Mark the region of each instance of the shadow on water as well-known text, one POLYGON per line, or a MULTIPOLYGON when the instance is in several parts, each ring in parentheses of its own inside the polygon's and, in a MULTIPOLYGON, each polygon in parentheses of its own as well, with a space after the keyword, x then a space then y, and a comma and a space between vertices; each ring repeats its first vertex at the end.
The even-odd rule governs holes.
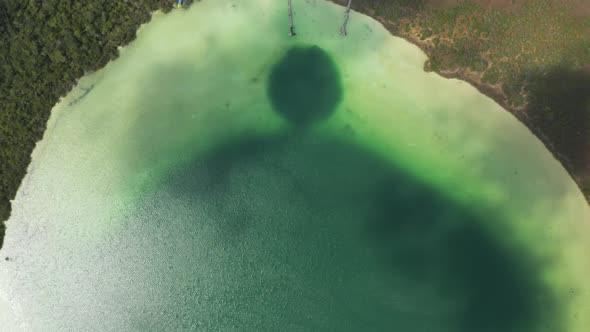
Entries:
POLYGON ((415 184, 407 177, 397 174, 384 184, 376 196, 376 211, 381 211, 377 218, 370 223, 374 236, 394 267, 412 279, 435 284, 449 296, 457 297, 463 301, 462 310, 452 316, 458 325, 456 331, 540 331, 541 321, 545 319, 544 306, 554 303, 549 292, 537 278, 539 274, 533 260, 525 254, 526 248, 511 246, 482 227, 487 221, 477 217, 469 211, 454 204, 424 186, 415 184), (400 183, 413 189, 409 193, 399 190, 400 183))
MULTIPOLYGON (((541 331, 541 324, 558 320, 557 308, 547 309, 547 305, 555 302, 550 291, 540 279, 540 264, 527 254, 527 250, 489 232, 483 225, 490 223, 471 211, 454 203, 429 187, 361 148, 353 145, 299 133, 290 137, 249 138, 224 145, 175 174, 167 181, 172 191, 181 196, 199 197, 214 205, 219 204, 215 209, 219 240, 227 244, 243 238, 262 219, 281 224, 293 224, 293 229, 304 229, 313 234, 328 226, 329 234, 338 234, 337 228, 359 222, 361 231, 359 236, 392 275, 435 289, 440 296, 459 305, 447 313, 439 331, 480 332, 504 331, 525 332, 541 331), (304 208, 316 211, 309 220, 302 221, 286 212, 294 202, 285 201, 262 216, 249 200, 274 200, 259 192, 272 192, 276 186, 282 186, 294 197, 304 197, 304 208), (267 180, 274 176, 262 176, 246 179, 245 174, 271 174, 282 179, 279 183, 267 180), (235 180, 249 183, 246 193, 235 180), (343 210, 350 209, 350 218, 339 214, 343 210)), ((381 319, 381 327, 397 327, 392 319, 401 313, 392 310, 381 319)), ((334 278, 342 278, 342 262, 335 261, 331 267, 326 267, 334 278)), ((328 246, 308 241, 300 244, 311 249, 330 250, 328 246)), ((405 331, 421 331, 420 321, 404 326, 405 331)), ((304 287, 311 289, 332 287, 327 284, 304 283, 304 287)), ((321 253, 309 252, 306 256, 310 260, 321 253)), ((304 262, 298 271, 305 271, 304 262)), ((383 305, 373 299, 376 307, 383 305)), ((394 298, 397 294, 382 294, 394 298)), ((352 301, 367 301, 348 297, 352 301)))
MULTIPOLYGON (((190 198, 195 205, 208 210, 212 221, 217 243, 226 248, 244 246, 253 231, 257 242, 275 246, 258 249, 266 254, 248 256, 249 270, 241 271, 240 282, 246 284, 250 277, 257 286, 265 278, 261 272, 266 261, 277 260, 272 270, 290 265, 295 272, 286 284, 266 285, 253 293, 248 289, 243 296, 232 294, 232 308, 257 318, 268 305, 278 317, 301 314, 299 308, 314 307, 314 317, 328 317, 336 311, 340 326, 373 326, 375 331, 396 328, 403 331, 516 332, 560 331, 561 313, 551 289, 540 279, 544 266, 524 247, 484 227, 496 221, 492 215, 485 216, 454 202, 414 177, 355 144, 314 136, 303 129, 289 133, 275 136, 244 136, 213 148, 210 152, 172 170, 165 180, 164 190, 183 198, 190 198), (420 314, 411 316, 386 301, 399 298, 395 288, 387 288, 388 282, 395 283, 393 277, 422 285, 455 305, 450 308, 437 308, 436 315, 420 314), (371 257, 355 254, 352 243, 346 254, 352 258, 334 259, 336 247, 330 245, 343 233, 350 234, 363 248, 372 251, 371 257), (362 271, 362 261, 376 258, 386 272, 355 282, 362 271), (376 278, 384 282, 373 284, 378 291, 358 293, 354 288, 360 283, 371 284, 376 278), (347 299, 326 304, 316 304, 314 295, 323 293, 330 289, 328 299, 347 299), (334 280, 349 278, 351 287, 338 287, 334 280), (364 313, 346 311, 358 302, 364 313), (274 253, 286 251, 291 253, 302 252, 300 258, 274 253), (295 303, 302 289, 311 294, 295 303), (424 320, 434 320, 426 330, 424 320), (267 289, 274 289, 275 293, 265 293, 267 289), (279 232, 273 225, 282 225, 279 232)), ((272 71, 267 92, 276 111, 298 128, 304 128, 328 117, 338 105, 343 95, 337 68, 319 47, 292 48, 272 71)), ((428 307, 429 303, 418 303, 417 308, 428 307)), ((245 253, 237 251, 236 256, 244 257, 245 253)))
POLYGON ((563 69, 555 69, 545 74, 536 73, 529 76, 529 105, 527 109, 527 113, 531 121, 541 132, 558 153, 566 158, 566 164, 573 176, 578 178, 578 182, 586 196, 590 195, 590 139, 590 69, 574 71, 563 69))
POLYGON ((268 94, 274 107, 282 116, 296 125, 303 126, 327 117, 335 110, 342 98, 342 89, 339 72, 327 53, 317 46, 295 47, 290 49, 279 63, 273 68, 269 79, 268 94))
MULTIPOLYGON (((234 243, 263 221, 291 225, 295 229, 307 230, 307 234, 322 233, 321 229, 332 229, 321 241, 331 242, 338 229, 356 223, 360 241, 370 248, 390 273, 434 289, 442 297, 457 305, 442 315, 439 331, 478 332, 525 332, 541 331, 541 323, 556 322, 557 313, 545 307, 554 302, 551 292, 540 279, 540 263, 527 255, 527 250, 493 234, 485 226, 494 221, 492 215, 485 220, 475 212, 458 205, 434 190, 359 146, 309 134, 302 130, 281 136, 269 137, 248 136, 222 145, 187 166, 169 179, 172 191, 182 196, 194 197, 213 206, 220 242, 234 243), (252 208, 262 201, 274 206, 270 210, 252 208), (282 188, 288 195, 277 194, 277 188, 282 188), (289 197, 283 201, 275 201, 276 196, 289 197), (302 219, 303 211, 315 211, 302 219), (297 212, 290 215, 289 208, 297 212)), ((271 74, 269 93, 276 111, 297 126, 307 126, 328 116, 336 107, 341 97, 337 70, 320 48, 292 48, 271 74)), ((313 238, 298 242, 310 252, 304 256, 309 261, 320 255, 316 250, 331 250, 313 238)), ((393 327, 399 312, 387 314, 387 307, 374 310, 384 313, 380 328, 393 327)), ((333 266, 324 266, 334 278, 344 278, 339 272, 348 263, 332 260, 333 266)), ((330 285, 313 283, 304 276, 303 287, 310 290, 330 288, 330 285)), ((404 331, 420 331, 423 325, 419 320, 404 325, 404 331)), ((299 265, 296 270, 305 271, 308 262, 295 263, 293 259, 281 263, 299 265)), ((343 296, 356 301, 337 290, 335 296, 343 296)), ((313 275, 321 272, 312 269, 306 272, 313 275)), ((377 299, 374 306, 382 306, 377 299)), ((300 239, 286 239, 295 242, 300 239)))

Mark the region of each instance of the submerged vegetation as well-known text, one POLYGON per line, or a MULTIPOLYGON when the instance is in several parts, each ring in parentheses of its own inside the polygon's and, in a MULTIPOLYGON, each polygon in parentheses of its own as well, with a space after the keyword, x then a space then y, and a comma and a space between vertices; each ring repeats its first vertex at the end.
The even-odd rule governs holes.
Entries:
POLYGON ((25 0, 21 1, 0 1, 0 213, 0 247, 2 242, 4 231, 3 221, 10 216, 10 201, 14 197, 30 161, 30 156, 36 142, 42 138, 51 109, 61 96, 65 95, 73 86, 78 78, 103 66, 118 55, 118 46, 125 45, 135 38, 136 31, 140 25, 150 20, 152 12, 158 9, 170 10, 175 0, 140 0, 128 1, 94 0, 90 1, 58 0, 25 0))

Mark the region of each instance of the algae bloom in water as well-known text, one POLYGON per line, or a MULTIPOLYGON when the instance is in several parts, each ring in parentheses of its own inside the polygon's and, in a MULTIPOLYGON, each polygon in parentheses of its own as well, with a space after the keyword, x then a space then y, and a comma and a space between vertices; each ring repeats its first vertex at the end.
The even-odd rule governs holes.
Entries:
POLYGON ((183 330, 370 330, 487 332, 492 331, 584 331, 590 322, 590 289, 586 280, 590 265, 585 257, 590 245, 590 212, 578 188, 537 139, 510 115, 467 84, 423 72, 424 54, 412 45, 391 36, 373 19, 351 12, 347 38, 338 33, 344 9, 323 1, 294 2, 298 36, 285 35, 286 7, 281 1, 261 0, 236 3, 228 0, 205 0, 184 11, 155 17, 116 61, 87 78, 54 108, 46 135, 33 154, 33 162, 15 201, 2 254, 12 259, 0 263, 0 312, 0 319, 15 330, 87 330, 126 331, 183 330))

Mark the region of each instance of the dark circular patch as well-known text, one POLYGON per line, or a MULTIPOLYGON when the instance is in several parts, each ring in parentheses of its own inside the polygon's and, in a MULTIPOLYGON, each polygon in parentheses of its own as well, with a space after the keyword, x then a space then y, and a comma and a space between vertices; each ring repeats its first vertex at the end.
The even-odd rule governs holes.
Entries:
POLYGON ((272 70, 269 82, 268 93, 275 110, 288 120, 297 125, 306 125, 326 117, 332 113, 338 105, 342 97, 342 90, 338 70, 326 52, 316 46, 310 47, 298 47, 290 49, 282 60, 272 70))

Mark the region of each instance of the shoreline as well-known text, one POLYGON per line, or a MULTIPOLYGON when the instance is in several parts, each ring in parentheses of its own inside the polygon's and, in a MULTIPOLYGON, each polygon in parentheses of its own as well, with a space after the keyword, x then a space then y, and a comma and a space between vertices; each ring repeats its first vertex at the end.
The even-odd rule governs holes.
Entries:
MULTIPOLYGON (((492 99, 499 105, 527 127, 542 143, 562 166, 576 184, 586 201, 590 204, 590 188, 584 188, 583 181, 580 177, 584 174, 576 174, 572 160, 559 151, 551 140, 543 131, 543 129, 534 123, 527 114, 528 104, 522 107, 513 107, 507 102, 505 94, 501 92, 489 84, 480 82, 465 72, 479 75, 483 73, 475 71, 468 68, 457 67, 452 69, 436 70, 428 68, 430 59, 432 58, 432 49, 423 43, 413 38, 408 34, 401 32, 399 26, 383 17, 375 14, 372 9, 365 7, 357 7, 353 9, 362 14, 370 17, 381 23, 384 27, 393 36, 401 38, 410 43, 416 46, 427 55, 428 59, 424 65, 424 71, 436 73, 442 77, 449 79, 457 79, 466 82, 475 88, 482 94, 492 99)), ((346 4, 341 3, 344 0, 328 0, 346 9, 346 4)), ((406 17, 403 19, 411 21, 411 19, 406 17)))
POLYGON ((18 93, 6 96, 5 121, 0 120, 0 136, 10 137, 10 141, 0 141, 0 149, 5 149, 0 157, 0 232, 0 249, 2 248, 6 229, 6 222, 12 214, 12 203, 28 172, 34 149, 43 138, 47 129, 51 111, 76 85, 81 78, 102 68, 118 57, 122 47, 126 46, 136 39, 136 34, 145 24, 150 22, 154 14, 160 12, 166 13, 172 10, 173 0, 162 0, 150 3, 140 1, 133 6, 129 6, 116 2, 107 2, 100 5, 84 4, 81 9, 71 7, 49 8, 42 7, 37 3, 16 3, 10 12, 6 12, 9 18, 8 22, 12 22, 11 16, 19 16, 19 21, 34 25, 40 20, 27 7, 31 6, 42 12, 46 12, 54 16, 59 14, 68 16, 70 12, 83 13, 110 12, 109 21, 120 28, 105 31, 101 30, 99 20, 89 25, 86 21, 74 20, 68 21, 66 26, 52 26, 40 24, 44 30, 70 31, 75 30, 84 31, 78 37, 70 39, 70 47, 66 48, 53 42, 49 37, 54 35, 33 30, 21 31, 17 29, 9 30, 0 35, 0 44, 5 41, 8 49, 37 50, 48 48, 54 51, 51 56, 43 56, 38 51, 30 52, 24 56, 12 58, 9 54, 5 54, 3 59, 13 74, 4 83, 0 79, 1 91, 13 80, 21 82, 17 87, 9 86, 18 93), (37 79, 21 74, 23 62, 34 62, 37 79), (13 126, 15 122, 25 123, 25 126, 13 126), (83 62, 79 54, 84 54, 83 62), (8 118, 13 122, 5 122, 8 118))

